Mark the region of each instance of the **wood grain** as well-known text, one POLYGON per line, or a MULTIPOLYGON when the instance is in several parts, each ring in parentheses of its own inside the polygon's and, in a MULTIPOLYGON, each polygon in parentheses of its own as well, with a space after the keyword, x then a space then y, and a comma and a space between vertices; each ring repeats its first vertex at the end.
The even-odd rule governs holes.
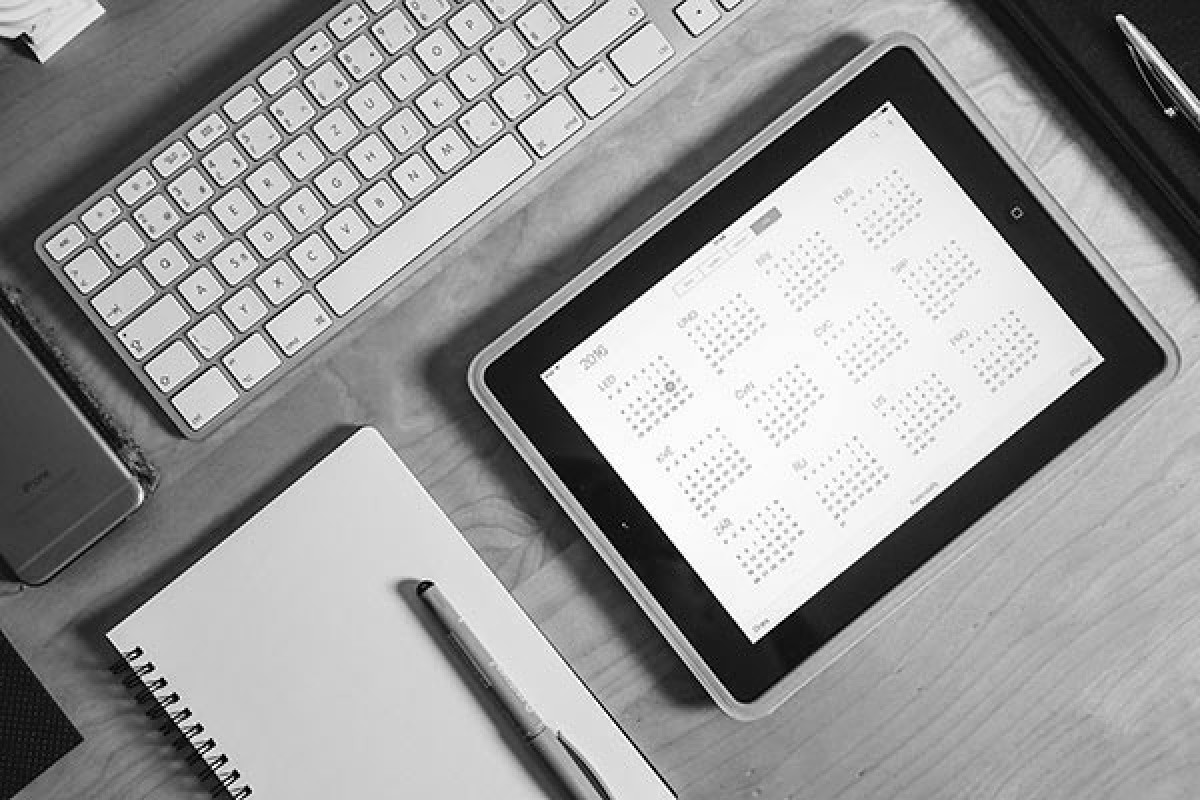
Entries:
POLYGON ((374 424, 666 777, 686 800, 841 798, 1100 798, 1191 799, 1200 783, 1200 448, 1199 382, 1193 348, 1200 331, 1194 265, 974 7, 940 0, 761 0, 741 23, 394 293, 259 404, 206 442, 190 443, 175 435, 34 259, 31 242, 42 229, 299 27, 313 11, 300 1, 109 0, 105 19, 43 67, 12 47, 0 53, 0 279, 22 286, 93 384, 162 470, 162 486, 141 512, 46 587, 0 599, 0 625, 85 735, 85 742, 23 793, 20 800, 163 800, 204 796, 105 670, 112 657, 102 632, 246 518, 346 425, 374 424), (464 386, 465 367, 477 350, 873 38, 900 28, 922 36, 1181 346, 1183 372, 1143 413, 1055 474, 954 568, 775 714, 755 724, 734 723, 718 711, 479 410, 464 386))

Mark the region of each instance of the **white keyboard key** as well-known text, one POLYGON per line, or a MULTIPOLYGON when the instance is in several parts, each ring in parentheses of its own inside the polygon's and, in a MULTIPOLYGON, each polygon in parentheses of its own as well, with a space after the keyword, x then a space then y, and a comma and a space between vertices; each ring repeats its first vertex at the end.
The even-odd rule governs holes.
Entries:
POLYGON ((273 213, 268 215, 258 222, 247 231, 247 238, 264 259, 269 259, 277 253, 291 241, 292 237, 278 217, 273 213))
POLYGON ((405 107, 383 126, 383 131, 396 150, 403 153, 417 143, 426 134, 426 129, 412 110, 405 107))
POLYGON ((356 2, 337 15, 330 21, 329 26, 335 37, 343 41, 367 22, 367 15, 356 2))
POLYGON ((339 107, 314 124, 313 129, 318 137, 330 152, 336 153, 349 144, 358 134, 358 129, 343 109, 339 107))
POLYGON ((81 216, 83 224, 93 233, 97 233, 122 214, 120 207, 112 197, 107 195, 102 198, 81 216))
POLYGON ((281 135, 275 127, 265 115, 261 114, 253 118, 237 132, 236 138, 254 160, 259 160, 281 143, 282 139, 281 135))
POLYGON ((396 53, 416 37, 416 31, 404 13, 399 10, 393 10, 371 26, 371 30, 385 50, 390 54, 396 53))
POLYGON ((223 109, 235 124, 245 118, 262 104, 262 98, 258 91, 252 86, 246 86, 234 95, 222 105, 223 109))
POLYGON ((164 196, 160 195, 155 195, 135 212, 134 217, 142 229, 151 240, 158 240, 179 222, 179 216, 164 196))
MULTIPOLYGON (((42 254, 79 293, 75 297, 124 356, 182 415, 185 430, 206 430, 240 403, 241 388, 251 389, 338 328, 334 319, 345 316, 531 171, 539 158, 553 158, 580 138, 592 119, 610 116, 632 84, 644 83, 676 54, 638 0, 346 0, 326 23, 267 60, 224 99, 205 108, 194 121, 161 142, 114 185, 43 237, 42 254)), ((673 13, 693 35, 707 34, 739 0, 676 0, 653 9, 658 24, 673 13)))
POLYGON ((280 209, 288 221, 297 232, 303 232, 317 222, 325 214, 325 208, 309 187, 303 187, 281 204, 280 209))
POLYGON ((482 145, 503 130, 504 124, 490 104, 485 101, 477 105, 462 115, 459 120, 459 124, 475 145, 482 145))
POLYGON ((212 367, 171 399, 172 403, 193 430, 199 431, 233 403, 239 397, 237 392, 217 367, 212 367))
POLYGON ((213 113, 207 116, 199 123, 190 130, 188 136, 192 143, 198 150, 202 151, 219 139, 229 128, 220 115, 213 113))
POLYGON ((377 175, 393 161, 393 157, 390 151, 378 136, 372 133, 348 151, 348 157, 365 179, 370 180, 377 175))
POLYGON ((163 393, 171 393, 199 367, 199 362, 182 341, 175 341, 145 365, 146 372, 163 393))
MULTIPOLYGON (((292 184, 277 163, 269 161, 249 175, 246 181, 246 185, 252 192, 261 205, 268 207, 285 194, 292 184)), ((283 153, 288 152, 286 147, 283 153)))
POLYGON ((371 127, 384 117, 394 106, 377 82, 370 82, 357 91, 348 98, 347 105, 364 127, 371 127))
POLYGON ((711 0, 683 0, 674 10, 675 15, 692 36, 698 36, 720 20, 721 13, 711 0))
POLYGON ((223 357, 222 362, 244 389, 250 389, 281 364, 278 356, 260 333, 256 333, 236 347, 223 357))
POLYGON ((228 318, 240 332, 245 332, 251 328, 266 315, 266 306, 251 287, 247 286, 240 290, 222 305, 222 310, 228 318))
POLYGON ((302 287, 302 283, 285 261, 277 261, 256 277, 255 282, 271 304, 277 306, 302 287))
POLYGON ((609 0, 560 38, 559 46, 576 67, 582 66, 593 58, 606 50, 622 35, 633 28, 645 18, 645 11, 633 0, 609 0))
POLYGON ((449 20, 448 24, 464 48, 470 48, 477 44, 494 29, 493 24, 477 3, 472 2, 456 14, 449 20))
POLYGON ((316 109, 305 94, 299 88, 291 88, 270 106, 271 113, 287 133, 293 133, 301 127, 316 115, 316 109))
POLYGON ((179 238, 194 259, 201 259, 214 249, 223 241, 223 237, 207 215, 200 215, 194 219, 180 230, 179 238))
POLYGON ((530 78, 541 92, 547 93, 562 83, 569 75, 569 69, 558 54, 553 50, 548 50, 529 62, 525 69, 530 78))
POLYGON ((191 158, 191 153, 187 146, 181 141, 176 141, 151 160, 152 165, 164 179, 173 174, 191 158))
POLYGON ((203 311, 219 300, 224 293, 224 289, 220 282, 207 267, 201 267, 182 280, 177 287, 180 293, 192 308, 198 313, 203 311))
POLYGON ((249 251, 245 244, 236 239, 214 257, 212 263, 229 286, 235 286, 257 270, 259 263, 249 251))
POLYGON ((430 27, 448 11, 450 7, 448 0, 405 0, 405 5, 420 25, 425 28, 430 27))
POLYGON ((425 146, 426 152, 442 172, 449 172, 460 163, 466 159, 470 152, 469 148, 454 128, 447 128, 432 138, 425 146))
POLYGON ((65 268, 65 272, 72 282, 80 292, 86 295, 92 291, 110 275, 111 271, 94 249, 88 248, 73 259, 65 268))
POLYGON ((266 329, 286 356, 292 356, 318 337, 322 333, 330 328, 332 321, 329 314, 321 307, 313 295, 305 294, 267 323, 266 329))
MULTIPOLYGON (((308 134, 302 134, 282 149, 279 156, 293 176, 298 180, 302 180, 319 167, 326 160, 323 154, 308 134)), ((260 196, 260 202, 267 204, 260 196)))
POLYGON ((417 44, 414 50, 429 72, 435 75, 441 72, 458 58, 460 52, 447 32, 439 28, 417 44))
POLYGON ((115 327, 120 324, 154 296, 154 289, 139 269, 135 267, 119 277, 92 298, 91 304, 109 327, 115 327))
POLYGON ((102 248, 116 266, 120 267, 127 263, 145 248, 145 242, 133 227, 127 220, 123 220, 99 238, 99 242, 102 248))
POLYGON ((483 52, 498 72, 505 74, 513 69, 524 59, 528 52, 512 30, 506 29, 484 45, 483 52))
POLYGON ((332 44, 328 36, 322 31, 318 31, 294 49, 293 54, 302 67, 309 68, 332 50, 332 44))
POLYGON ((666 38, 655 25, 651 24, 638 31, 611 52, 610 56, 615 66, 630 84, 636 84, 640 82, 674 55, 674 49, 666 38))
POLYGON ((245 158, 231 141, 224 141, 202 159, 202 163, 209 174, 218 185, 223 187, 227 185, 245 170, 248 164, 245 158))
POLYGON ((538 48, 550 41, 561 29, 561 25, 545 3, 539 3, 519 18, 517 24, 518 28, 533 48, 538 48))
POLYGON ((574 20, 578 17, 592 4, 593 0, 551 0, 563 18, 569 22, 574 20))
POLYGON ((535 103, 537 96, 522 75, 518 74, 504 82, 496 91, 492 93, 492 97, 510 120, 515 120, 535 103))
POLYGON ((189 213, 199 208, 210 199, 213 194, 213 189, 197 168, 191 167, 168 185, 168 190, 171 196, 185 213, 189 213))
POLYGON ((338 58, 352 78, 357 81, 363 79, 383 64, 383 57, 366 36, 359 36, 343 48, 338 54, 338 58))
POLYGON ((492 73, 478 56, 473 54, 466 59, 449 73, 449 77, 459 91, 467 101, 471 101, 495 81, 492 73))
POLYGON ((172 240, 168 240, 160 245, 148 254, 141 262, 144 267, 161 287, 167 287, 188 268, 189 263, 172 240))
POLYGON ((517 127, 538 155, 544 157, 573 135, 583 129, 583 120, 569 103, 561 95, 555 97, 530 115, 517 127))
POLYGON ((77 225, 71 223, 53 236, 48 238, 45 243, 45 248, 48 254, 56 261, 61 261, 73 252, 85 242, 86 238, 77 225))
POLYGON ((425 83, 425 78, 416 62, 409 55, 403 55, 381 73, 382 80, 399 100, 405 100, 417 91, 425 83))
POLYGON ((332 251, 319 234, 312 234, 289 252, 289 256, 293 264, 307 277, 311 279, 316 277, 333 264, 336 259, 332 251))
POLYGON ((337 161, 317 176, 314 182, 322 194, 331 205, 338 206, 354 192, 360 185, 359 181, 342 161, 337 161))
POLYGON ((511 134, 504 136, 430 194, 424 201, 412 208, 356 254, 333 270, 317 284, 317 290, 337 314, 344 315, 436 242, 464 221, 492 198, 533 166, 533 160, 511 134))
POLYGON ((526 0, 485 0, 486 4, 499 21, 505 21, 515 14, 521 7, 525 5, 526 0))
POLYGON ((251 200, 240 187, 236 187, 212 204, 211 210, 228 233, 235 233, 251 221, 255 216, 257 212, 251 200))
POLYGON ((605 61, 601 60, 585 71, 568 86, 568 90, 587 116, 595 118, 625 93, 625 89, 619 78, 614 74, 605 61))
POLYGON ((348 252, 359 242, 366 237, 369 231, 359 214, 352 208, 345 208, 324 225, 325 231, 342 252, 348 252))
POLYGON ((440 125, 456 113, 462 107, 457 98, 445 83, 438 81, 416 98, 416 104, 432 126, 436 127, 440 125))
POLYGON ((380 226, 400 211, 403 204, 399 197, 387 182, 381 181, 367 189, 357 200, 357 204, 367 215, 375 225, 380 226))
POLYGON ((414 154, 401 163, 399 167, 392 172, 392 177, 409 199, 414 199, 421 193, 435 182, 436 176, 426 160, 419 154, 414 154))
POLYGON ((184 326, 190 318, 174 295, 169 294, 164 296, 144 311, 117 334, 118 338, 136 360, 142 360, 184 326))
POLYGON ((143 167, 134 173, 118 186, 117 193, 126 204, 131 206, 142 200, 158 183, 149 170, 143 167))
POLYGON ((283 58, 262 74, 258 80, 259 85, 270 95, 276 94, 298 76, 298 72, 289 59, 283 58))
POLYGON ((330 105, 348 89, 349 85, 348 80, 334 62, 330 61, 323 64, 305 78, 303 82, 321 106, 326 107, 330 105))
POLYGON ((187 336, 204 360, 211 359, 232 342, 234 338, 227 325, 215 312, 204 318, 189 331, 187 336))

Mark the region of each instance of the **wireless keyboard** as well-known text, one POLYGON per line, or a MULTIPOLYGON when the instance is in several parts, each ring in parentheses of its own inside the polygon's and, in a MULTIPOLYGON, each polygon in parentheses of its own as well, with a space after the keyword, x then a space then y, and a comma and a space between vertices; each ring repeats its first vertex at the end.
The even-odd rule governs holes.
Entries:
POLYGON ((40 236, 35 246, 44 262, 185 436, 202 439, 318 348, 407 275, 628 104, 635 96, 711 38, 754 0, 476 0, 347 0, 336 5, 40 236))

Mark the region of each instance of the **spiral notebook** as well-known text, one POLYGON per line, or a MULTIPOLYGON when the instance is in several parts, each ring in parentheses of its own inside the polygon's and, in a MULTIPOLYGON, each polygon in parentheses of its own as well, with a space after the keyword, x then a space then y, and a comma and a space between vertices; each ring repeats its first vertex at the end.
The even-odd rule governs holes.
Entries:
POLYGON ((172 734, 187 738, 235 798, 379 798, 386 797, 547 798, 549 783, 424 621, 404 586, 423 578, 434 579, 535 708, 575 743, 618 798, 665 799, 675 795, 506 591, 375 430, 363 427, 238 530, 109 632, 109 639, 126 659, 141 700, 174 722, 172 734))

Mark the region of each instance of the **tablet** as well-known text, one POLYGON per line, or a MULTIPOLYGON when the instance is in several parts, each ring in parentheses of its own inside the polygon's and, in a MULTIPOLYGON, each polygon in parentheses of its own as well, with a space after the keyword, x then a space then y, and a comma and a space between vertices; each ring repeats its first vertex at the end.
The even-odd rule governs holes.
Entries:
POLYGON ((920 42, 900 34, 873 46, 479 355, 469 373, 477 397, 723 709, 739 719, 764 715, 861 637, 984 534, 980 521, 1048 463, 1111 425, 1174 373, 1179 358, 1162 331, 920 42))

